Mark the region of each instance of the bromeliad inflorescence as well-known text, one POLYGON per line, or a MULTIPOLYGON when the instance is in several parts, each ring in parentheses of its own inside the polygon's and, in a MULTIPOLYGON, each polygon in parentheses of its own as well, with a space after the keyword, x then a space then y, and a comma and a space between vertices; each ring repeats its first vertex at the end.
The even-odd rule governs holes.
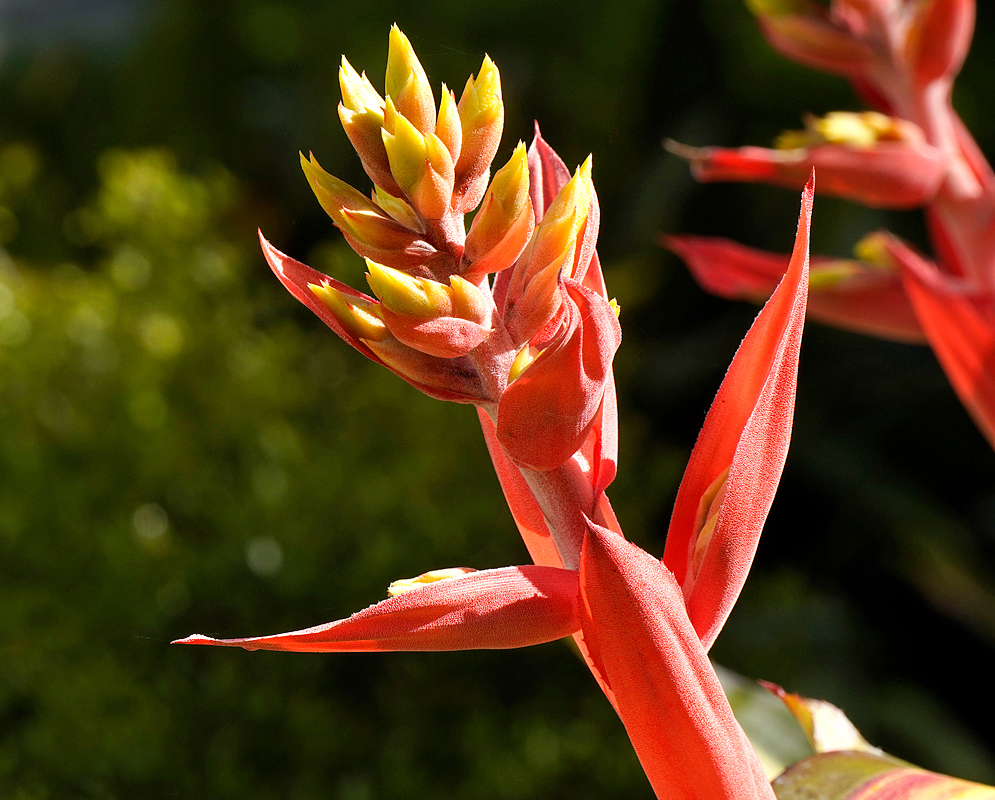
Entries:
MULTIPOLYGON (((818 172, 820 190, 878 209, 924 209, 935 260, 929 260, 889 233, 874 233, 857 242, 852 259, 813 258, 811 315, 835 325, 895 340, 930 343, 956 393, 990 443, 995 446, 995 235, 995 173, 952 105, 953 84, 968 52, 975 22, 975 0, 833 0, 827 5, 806 0, 747 0, 770 44, 787 57, 811 67, 845 77, 873 111, 835 113, 807 118, 805 130, 784 133, 772 148, 692 148, 671 143, 672 150, 690 161, 695 176, 704 181, 760 181, 800 187, 813 165, 818 172)), ((668 245, 686 260, 699 282, 708 290, 728 298, 765 298, 781 278, 787 259, 719 239, 685 236, 667 238, 668 245)))
POLYGON ((806 188, 791 267, 737 351, 700 435, 680 489, 662 561, 625 540, 605 493, 617 470, 617 413, 611 362, 621 340, 617 307, 607 294, 595 246, 600 216, 588 158, 573 175, 538 133, 527 153, 522 143, 489 181, 504 122, 498 69, 487 57, 458 100, 444 86, 438 106, 409 42, 395 26, 390 35, 385 97, 343 59, 340 118, 375 187, 368 197, 326 173, 312 156, 301 163, 319 201, 367 266, 371 297, 285 256, 262 238, 263 253, 283 285, 350 345, 432 397, 476 405, 492 461, 534 565, 482 570, 441 570, 391 585, 389 598, 343 620, 287 634, 220 640, 195 634, 180 642, 316 652, 521 647, 572 635, 600 686, 618 712, 659 798, 773 798, 759 760, 734 717, 707 655, 744 584, 783 466, 790 436, 798 358, 806 302, 812 185, 806 188), (468 232, 463 216, 480 205, 468 232))

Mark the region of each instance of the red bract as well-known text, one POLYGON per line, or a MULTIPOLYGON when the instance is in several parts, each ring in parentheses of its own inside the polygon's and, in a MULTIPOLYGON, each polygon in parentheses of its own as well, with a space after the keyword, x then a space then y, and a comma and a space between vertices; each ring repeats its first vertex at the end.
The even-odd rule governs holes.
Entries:
MULTIPOLYGON (((975 18, 975 0, 929 0, 921 3, 892 0, 833 0, 829 7, 805 0, 749 0, 764 33, 773 46, 792 59, 849 78, 858 94, 879 111, 854 113, 839 112, 807 120, 806 130, 782 135, 777 150, 746 148, 739 150, 675 148, 691 160, 696 175, 703 180, 763 181, 792 186, 801 180, 799 169, 815 164, 821 189, 870 206, 889 208, 924 207, 935 260, 924 259, 885 235, 857 243, 855 262, 814 258, 810 306, 813 316, 839 326, 902 341, 928 340, 954 389, 990 442, 995 446, 995 380, 991 379, 995 318, 991 307, 995 288, 995 174, 950 103, 953 81, 968 51, 975 18)), ((727 297, 763 298, 770 289, 781 257, 738 248, 724 241, 680 236, 669 241, 706 289, 727 297)))
POLYGON ((585 539, 580 568, 583 629, 604 668, 618 711, 657 797, 664 798, 694 797, 704 800, 763 798, 775 797, 755 753, 735 718, 701 643, 688 618, 679 587, 666 565, 610 530, 591 524, 585 539))
POLYGON ((810 180, 803 196, 801 217, 790 263, 781 284, 763 308, 737 352, 707 416, 679 490, 668 534, 664 561, 682 587, 691 621, 706 650, 715 641, 744 583, 781 474, 790 438, 797 373, 798 354, 805 312, 809 254, 808 246, 814 180, 810 180))
MULTIPOLYGON (((835 259, 814 256, 811 261, 810 283, 811 288, 806 311, 810 318, 851 330, 898 341, 923 343, 926 339, 904 288, 901 277, 895 269, 852 259, 835 259)), ((668 236, 661 239, 662 243, 683 259, 700 285, 709 292, 731 300, 764 301, 778 284, 789 263, 789 255, 763 252, 729 240, 714 237, 668 236)))
POLYGON ((476 80, 471 79, 458 106, 445 92, 438 115, 423 71, 402 34, 392 31, 386 98, 344 63, 342 120, 377 186, 370 203, 307 160, 305 170, 323 205, 359 252, 377 252, 384 264, 367 260, 373 298, 312 270, 262 242, 265 257, 282 283, 350 345, 433 397, 474 404, 509 507, 535 565, 487 570, 442 570, 390 585, 392 597, 342 620, 291 633, 236 639, 191 636, 178 642, 312 652, 523 647, 572 634, 601 689, 617 709, 658 796, 737 800, 774 797, 755 753, 735 720, 706 654, 743 586, 783 465, 789 440, 807 284, 812 183, 806 187, 791 266, 740 346, 702 430, 679 494, 663 562, 625 540, 605 492, 616 475, 618 436, 612 360, 621 340, 617 305, 609 300, 595 248, 599 217, 589 158, 573 175, 538 133, 527 155, 522 145, 486 187, 486 179, 503 118, 497 69, 487 58, 476 80), (463 215, 483 197, 484 203, 467 240, 463 215))

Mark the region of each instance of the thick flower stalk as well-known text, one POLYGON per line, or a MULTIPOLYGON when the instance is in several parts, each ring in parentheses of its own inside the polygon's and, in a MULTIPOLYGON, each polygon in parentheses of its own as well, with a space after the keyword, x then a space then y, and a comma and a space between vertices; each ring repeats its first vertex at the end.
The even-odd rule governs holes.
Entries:
MULTIPOLYGON (((833 0, 828 6, 808 0, 747 0, 769 42, 788 58, 847 78, 874 111, 836 113, 806 119, 804 130, 784 133, 772 148, 693 148, 671 143, 671 150, 688 159, 700 180, 763 181, 785 186, 800 186, 814 165, 821 190, 874 208, 925 209, 934 257, 926 258, 888 234, 875 234, 857 243, 852 260, 813 258, 810 313, 823 321, 885 338, 930 344, 962 402, 995 447, 995 237, 995 175, 951 104, 952 85, 969 49, 975 19, 975 0, 833 0)), ((754 299, 768 296, 782 273, 787 258, 755 251, 721 239, 671 237, 667 244, 686 260, 698 281, 708 290, 725 297, 754 299)))
POLYGON ((179 642, 315 652, 513 648, 573 635, 598 683, 620 715, 658 798, 774 798, 759 761, 733 715, 707 655, 745 581, 785 459, 790 433, 808 274, 808 234, 813 189, 807 187, 793 256, 786 275, 741 344, 702 430, 680 491, 663 561, 626 541, 604 492, 617 473, 617 414, 611 362, 621 339, 617 305, 608 297, 595 247, 600 216, 588 158, 572 175, 538 132, 528 152, 522 143, 488 181, 504 118, 497 67, 487 58, 458 101, 444 86, 438 107, 406 38, 396 27, 391 31, 385 97, 343 60, 340 116, 375 188, 369 198, 323 171, 313 156, 301 162, 318 200, 368 266, 369 296, 285 256, 262 238, 263 252, 279 280, 347 343, 432 397, 475 405, 505 496, 534 564, 485 570, 445 569, 390 584, 389 598, 342 620, 284 634, 220 640, 194 634, 179 642), (463 215, 480 205, 468 232, 463 215))

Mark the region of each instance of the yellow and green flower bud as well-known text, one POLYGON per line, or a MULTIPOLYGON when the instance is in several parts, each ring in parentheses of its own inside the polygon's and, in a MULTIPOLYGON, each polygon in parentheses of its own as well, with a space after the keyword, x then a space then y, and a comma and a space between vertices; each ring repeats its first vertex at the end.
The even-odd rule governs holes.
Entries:
POLYGON ((358 339, 379 342, 389 338, 391 334, 382 319, 377 304, 345 293, 328 284, 308 284, 308 288, 330 311, 348 334, 358 339))
POLYGON ((403 115, 422 133, 432 133, 436 128, 436 110, 432 89, 425 72, 406 37, 395 24, 390 30, 385 86, 386 95, 392 100, 395 108, 403 115))

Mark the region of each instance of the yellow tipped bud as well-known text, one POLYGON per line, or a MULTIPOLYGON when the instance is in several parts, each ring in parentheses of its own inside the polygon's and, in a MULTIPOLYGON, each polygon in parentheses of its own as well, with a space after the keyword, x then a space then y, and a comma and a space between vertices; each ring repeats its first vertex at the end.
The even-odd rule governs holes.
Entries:
POLYGON ((526 285, 531 277, 555 261, 562 259, 567 269, 572 269, 571 263, 577 244, 577 238, 590 210, 593 195, 592 168, 592 158, 590 155, 557 194, 539 225, 532 242, 532 250, 529 255, 527 271, 524 277, 526 285))
POLYGON ((390 98, 386 101, 385 125, 382 136, 393 178, 418 212, 427 219, 439 219, 445 214, 451 200, 454 177, 454 167, 451 156, 445 144, 433 133, 422 134, 401 114, 392 108, 392 102, 390 98))
POLYGON ((391 583, 388 588, 388 596, 393 597, 442 581, 458 578, 475 571, 471 568, 460 567, 435 570, 423 574, 414 578, 397 580, 391 583))
POLYGON ((450 294, 452 305, 452 316, 482 324, 486 321, 490 307, 486 297, 474 284, 455 274, 450 276, 450 294))
POLYGON ((401 114, 395 113, 391 116, 393 131, 383 130, 383 140, 393 176, 403 191, 410 194, 423 174, 427 157, 425 137, 401 114))
POLYGON ((485 192, 491 162, 497 152, 503 128, 504 115, 499 72, 489 57, 485 57, 477 77, 468 80, 458 105, 462 131, 462 141, 460 154, 455 166, 454 209, 459 213, 464 213, 476 207, 485 192))
POLYGON ((516 356, 509 371, 508 382, 509 384, 518 378, 544 351, 544 349, 536 349, 527 343, 519 352, 516 356))
POLYGON ((469 129, 483 126, 492 122, 503 113, 503 104, 499 71, 491 59, 485 55, 479 73, 475 79, 472 75, 467 82, 459 103, 459 112, 465 135, 469 129))
POLYGON ((382 123, 384 100, 372 85, 364 73, 360 76, 343 55, 339 75, 339 80, 342 97, 342 104, 347 110, 356 114, 371 114, 375 117, 379 117, 382 123))
POLYGON ((423 318, 450 316, 452 311, 452 297, 450 287, 432 280, 414 277, 395 269, 378 264, 367 259, 368 272, 367 279, 372 290, 386 308, 394 313, 423 318))
POLYGON ((443 83, 438 119, 435 130, 436 135, 446 146, 454 162, 459 158, 462 142, 462 126, 455 97, 451 91, 443 83))
POLYGON ((881 141, 901 141, 920 143, 925 141, 923 132, 913 123, 872 111, 858 112, 848 112, 836 111, 821 117, 809 116, 805 118, 806 129, 785 131, 775 141, 775 149, 786 149, 805 148, 823 144, 834 144, 855 147, 869 147, 881 141))
POLYGON ((526 246, 534 227, 534 219, 529 192, 529 177, 527 155, 524 143, 519 142, 508 163, 495 173, 479 211, 474 220, 465 242, 464 258, 473 274, 503 270, 512 265, 526 246))
POLYGON ((507 164, 496 172, 491 182, 489 193, 494 199, 506 220, 513 220, 521 213, 529 199, 529 176, 527 156, 527 152, 524 142, 520 141, 507 164))
POLYGON ((854 245, 853 254, 861 261, 887 271, 894 271, 894 265, 888 254, 883 235, 879 233, 872 233, 865 236, 854 245))
POLYGON ((415 127, 423 133, 434 132, 436 120, 436 110, 432 90, 424 70, 406 37, 395 24, 390 30, 385 88, 386 94, 392 99, 397 110, 411 121, 415 127))
POLYGON ((411 229, 423 232, 421 223, 411 206, 403 200, 394 196, 383 190, 378 186, 374 186, 373 196, 375 203, 397 222, 411 229))
POLYGON ((378 212, 376 206, 362 194, 344 182, 326 172, 320 165, 312 154, 308 159, 300 152, 300 162, 306 177, 322 207, 337 224, 342 225, 342 213, 344 209, 372 213, 378 212))
POLYGON ((371 341, 383 341, 391 335, 381 317, 376 304, 347 294, 328 284, 308 284, 309 289, 328 309, 348 333, 356 338, 371 341))

